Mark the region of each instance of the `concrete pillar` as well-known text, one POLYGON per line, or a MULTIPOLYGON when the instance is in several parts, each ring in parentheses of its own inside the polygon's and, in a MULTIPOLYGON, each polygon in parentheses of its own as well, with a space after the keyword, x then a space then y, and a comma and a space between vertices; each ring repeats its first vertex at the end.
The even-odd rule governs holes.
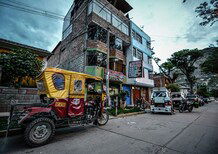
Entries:
POLYGON ((0 64, 0 82, 1 84, 2 72, 2 66, 0 64))

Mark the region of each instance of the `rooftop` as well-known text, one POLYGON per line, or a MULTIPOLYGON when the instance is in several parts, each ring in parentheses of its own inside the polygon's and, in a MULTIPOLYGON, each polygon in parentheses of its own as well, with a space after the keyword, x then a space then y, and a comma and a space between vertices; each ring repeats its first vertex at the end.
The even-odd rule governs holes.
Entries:
POLYGON ((0 48, 8 49, 11 50, 17 47, 21 47, 22 48, 28 49, 34 52, 35 54, 45 57, 49 56, 51 53, 49 51, 42 49, 31 46, 30 46, 23 44, 19 43, 4 39, 0 38, 0 48))

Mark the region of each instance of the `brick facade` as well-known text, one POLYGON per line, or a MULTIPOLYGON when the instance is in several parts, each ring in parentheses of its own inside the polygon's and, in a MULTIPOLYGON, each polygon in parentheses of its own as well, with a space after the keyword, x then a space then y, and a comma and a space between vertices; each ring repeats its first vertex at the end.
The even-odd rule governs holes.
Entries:
POLYGON ((19 103, 40 103, 40 99, 38 94, 37 93, 37 89, 35 88, 23 88, 17 89, 6 87, 0 87, 0 112, 5 112, 9 111, 9 105, 11 101, 11 100, 15 100, 19 103))
MULTIPOLYGON (((96 48, 103 52, 107 53, 107 45, 99 41, 89 41, 87 38, 87 34, 88 26, 91 24, 96 24, 105 29, 110 28, 110 33, 117 36, 118 37, 128 44, 130 44, 130 36, 129 36, 125 34, 115 27, 113 26, 109 23, 96 14, 92 13, 88 15, 88 0, 84 0, 78 10, 74 11, 74 8, 73 11, 74 13, 71 18, 72 28, 72 32, 65 38, 67 39, 62 40, 60 45, 53 51, 53 55, 49 58, 48 59, 48 66, 53 67, 57 66, 60 68, 78 72, 85 72, 86 60, 86 49, 87 49, 91 48, 96 49, 96 48), (60 61, 60 65, 56 64, 60 61)), ((125 22, 129 27, 130 23, 128 18, 124 16, 123 12, 120 11, 115 8, 112 4, 108 4, 108 0, 99 0, 101 3, 106 4, 107 8, 114 14, 118 16, 124 22, 125 22)))

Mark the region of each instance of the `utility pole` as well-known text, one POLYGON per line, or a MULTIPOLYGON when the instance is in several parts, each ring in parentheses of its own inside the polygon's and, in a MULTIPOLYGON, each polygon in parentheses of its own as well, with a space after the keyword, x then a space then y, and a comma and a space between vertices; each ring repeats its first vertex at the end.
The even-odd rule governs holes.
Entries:
POLYGON ((108 103, 108 106, 112 107, 111 106, 111 102, 109 90, 109 74, 110 76, 109 69, 109 65, 110 51, 110 29, 108 26, 107 31, 107 49, 108 47, 107 52, 107 68, 106 83, 106 91, 108 103))

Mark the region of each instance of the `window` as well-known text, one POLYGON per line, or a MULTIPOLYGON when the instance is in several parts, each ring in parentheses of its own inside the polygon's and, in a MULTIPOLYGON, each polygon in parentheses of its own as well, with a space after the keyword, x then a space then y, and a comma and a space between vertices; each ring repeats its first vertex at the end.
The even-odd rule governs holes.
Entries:
POLYGON ((107 55, 103 53, 95 51, 89 51, 87 54, 87 66, 94 66, 105 67, 106 69, 106 61, 107 55))
POLYGON ((118 38, 113 35, 111 35, 110 38, 110 46, 113 48, 117 49, 121 51, 123 50, 123 41, 119 38, 118 38))
POLYGON ((140 60, 143 60, 143 53, 139 50, 133 47, 133 56, 140 60))
POLYGON ((147 41, 146 40, 147 44, 147 48, 150 49, 151 49, 151 42, 147 41))
POLYGON ((82 80, 75 80, 74 83, 74 92, 81 92, 82 90, 82 80))
POLYGON ((65 85, 65 81, 64 76, 63 74, 55 73, 57 74, 53 74, 52 76, 54 87, 58 90, 64 90, 65 85))
POLYGON ((88 13, 89 15, 92 11, 93 12, 98 15, 105 20, 110 23, 115 27, 127 35, 129 35, 129 29, 128 25, 127 25, 115 15, 112 14, 105 6, 100 3, 96 1, 89 3, 88 13))
POLYGON ((101 27, 97 25, 91 25, 93 26, 89 26, 88 29, 88 38, 94 40, 98 40, 104 43, 107 43, 107 30, 106 30, 101 27))
POLYGON ((136 48, 133 47, 133 56, 136 57, 136 48))
POLYGON ((143 60, 143 53, 141 51, 137 50, 136 57, 137 58, 141 60, 143 60))
POLYGON ((136 36, 136 34, 134 30, 132 30, 132 37, 135 38, 136 36))
POLYGON ((122 51, 123 47, 122 46, 122 40, 118 38, 116 38, 115 41, 115 48, 122 51))
POLYGON ((136 35, 136 40, 142 44, 142 38, 137 32, 136 35))
POLYGON ((136 40, 142 44, 142 36, 133 30, 132 31, 132 37, 136 40))
POLYGON ((149 57, 148 60, 148 64, 152 64, 152 58, 149 57))
POLYGON ((93 12, 94 12, 104 19, 105 20, 109 22, 111 22, 111 15, 110 11, 107 10, 104 6, 99 3, 96 2, 91 4, 90 5, 91 8, 93 4, 93 12))

